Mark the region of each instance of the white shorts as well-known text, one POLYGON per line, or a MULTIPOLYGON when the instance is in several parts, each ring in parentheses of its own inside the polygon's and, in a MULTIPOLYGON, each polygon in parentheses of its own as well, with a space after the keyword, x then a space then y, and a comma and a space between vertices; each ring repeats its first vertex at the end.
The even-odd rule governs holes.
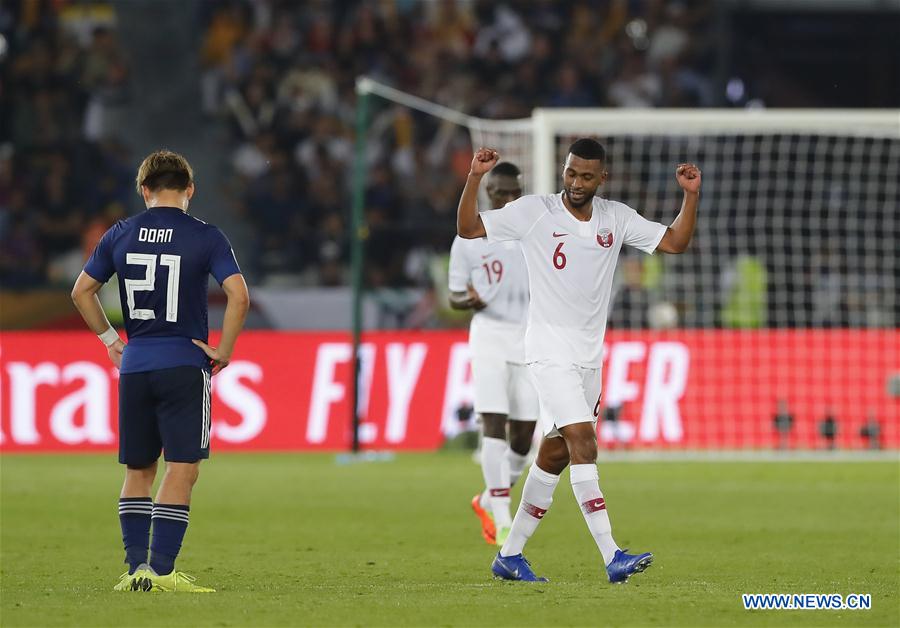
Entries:
POLYGON ((474 383, 474 410, 478 413, 489 413, 504 414, 511 420, 537 421, 539 411, 538 397, 526 365, 510 363, 502 359, 480 356, 472 356, 472 368, 474 383))
POLYGON ((567 365, 544 361, 528 363, 536 388, 540 404, 540 426, 545 437, 555 437, 560 436, 558 428, 581 422, 596 422, 599 415, 599 405, 601 390, 601 372, 599 368, 593 369, 570 364, 567 365))

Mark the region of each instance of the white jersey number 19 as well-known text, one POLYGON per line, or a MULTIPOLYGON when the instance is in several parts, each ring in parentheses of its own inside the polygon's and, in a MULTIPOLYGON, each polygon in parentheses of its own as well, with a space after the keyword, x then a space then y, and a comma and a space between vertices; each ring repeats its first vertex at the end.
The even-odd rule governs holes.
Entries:
MULTIPOLYGON (((154 310, 135 307, 134 293, 138 291, 153 291, 155 287, 157 254, 126 253, 126 264, 146 267, 144 279, 124 279, 130 319, 150 320, 155 318, 154 310)), ((178 314, 178 298, 181 256, 166 254, 161 254, 160 259, 160 264, 169 267, 166 300, 166 322, 176 322, 178 314)))
POLYGON ((487 263, 482 264, 487 276, 488 285, 501 281, 503 272, 503 266, 501 260, 493 260, 489 266, 487 263), (493 272, 493 279, 492 276, 492 270, 493 272))

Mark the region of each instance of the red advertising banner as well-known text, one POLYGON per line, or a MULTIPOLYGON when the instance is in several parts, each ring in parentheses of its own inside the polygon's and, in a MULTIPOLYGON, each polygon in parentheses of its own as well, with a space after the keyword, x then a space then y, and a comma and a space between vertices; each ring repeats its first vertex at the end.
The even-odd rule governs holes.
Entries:
MULTIPOLYGON (((777 447, 822 448, 829 444, 823 433, 823 420, 833 418, 836 448, 862 448, 877 442, 887 448, 900 448, 900 330, 691 330, 666 332, 611 332, 607 335, 603 373, 603 406, 618 408, 618 421, 599 426, 600 442, 607 447, 698 449, 736 449, 777 447), (779 437, 774 420, 780 406, 792 418, 789 430, 779 437)), ((235 361, 213 379, 212 445, 214 450, 345 450, 350 442, 351 348, 348 335, 339 333, 247 332, 240 337, 235 361)), ((35 452, 115 449, 117 428, 117 370, 109 363, 102 345, 90 333, 4 333, 0 342, 0 451, 35 452)), ((471 403, 472 385, 465 331, 366 333, 362 352, 361 439, 366 449, 436 449, 445 438, 471 426, 458 420, 458 409, 471 403)))

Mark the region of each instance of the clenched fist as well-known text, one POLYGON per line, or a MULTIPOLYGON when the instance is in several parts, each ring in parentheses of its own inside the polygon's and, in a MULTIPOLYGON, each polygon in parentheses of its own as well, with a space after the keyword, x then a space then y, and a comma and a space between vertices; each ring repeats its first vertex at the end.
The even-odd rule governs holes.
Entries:
POLYGON ((701 185, 701 171, 695 164, 685 163, 677 165, 676 174, 676 179, 680 187, 686 192, 699 193, 701 185))
POLYGON ((499 160, 499 154, 496 150, 482 147, 477 150, 473 158, 470 170, 470 174, 480 176, 490 171, 499 160))

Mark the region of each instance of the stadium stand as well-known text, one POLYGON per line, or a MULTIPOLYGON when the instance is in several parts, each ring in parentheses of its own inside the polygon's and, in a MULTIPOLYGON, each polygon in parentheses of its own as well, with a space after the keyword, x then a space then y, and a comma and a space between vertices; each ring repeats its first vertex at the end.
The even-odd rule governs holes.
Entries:
POLYGON ((23 289, 70 282, 71 268, 78 267, 107 227, 124 214, 131 190, 131 159, 117 136, 120 107, 130 96, 129 67, 116 37, 112 8, 99 6, 81 8, 63 3, 33 3, 10 4, 2 10, 7 58, 0 61, 3 88, 0 109, 0 269, 0 281, 4 288, 23 289), (10 23, 18 23, 15 31, 8 30, 10 23))
MULTIPOLYGON (((796 14, 766 20, 765 11, 749 11, 739 19, 723 12, 724 3, 611 0, 607 2, 289 2, 278 0, 198 2, 189 17, 200 70, 197 106, 221 142, 226 166, 213 172, 245 228, 235 245, 249 278, 258 286, 347 286, 349 249, 346 237, 351 177, 355 78, 362 74, 469 114, 489 118, 524 117, 536 106, 643 107, 897 105, 895 67, 885 60, 877 13, 802 15, 803 30, 796 14), (856 87, 836 94, 814 89, 793 77, 816 74, 786 47, 781 64, 765 64, 757 53, 765 41, 793 39, 830 69, 845 67, 826 42, 838 42, 864 27, 871 36, 870 52, 881 61, 863 65, 865 72, 842 73, 856 87), (720 40, 727 31, 743 30, 740 49, 727 49, 720 40)), ((142 8, 142 3, 6 2, 0 12, 0 29, 9 48, 0 66, 4 88, 0 97, 0 284, 18 290, 65 283, 104 228, 119 216, 140 209, 130 189, 135 150, 120 135, 122 104, 133 100, 136 80, 129 67, 125 43, 117 40, 117 17, 142 8)), ((366 206, 369 233, 365 278, 369 288, 429 288, 432 254, 446 252, 471 149, 466 132, 423 115, 382 103, 374 115, 366 206)))

